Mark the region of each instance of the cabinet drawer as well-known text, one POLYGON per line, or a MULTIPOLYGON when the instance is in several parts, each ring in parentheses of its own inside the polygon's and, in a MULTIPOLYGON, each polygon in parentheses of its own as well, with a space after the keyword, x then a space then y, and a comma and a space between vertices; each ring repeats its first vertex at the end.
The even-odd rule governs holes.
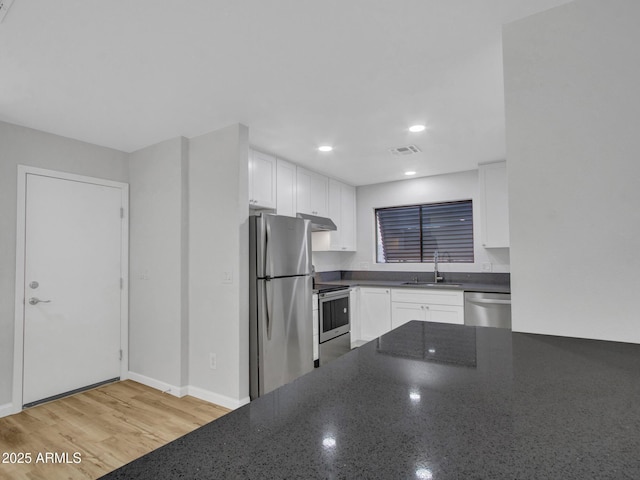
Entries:
POLYGON ((393 288, 391 294, 392 298, 392 302, 399 302, 443 305, 464 306, 464 295, 463 291, 453 290, 434 290, 411 288, 413 289, 397 289, 393 288))

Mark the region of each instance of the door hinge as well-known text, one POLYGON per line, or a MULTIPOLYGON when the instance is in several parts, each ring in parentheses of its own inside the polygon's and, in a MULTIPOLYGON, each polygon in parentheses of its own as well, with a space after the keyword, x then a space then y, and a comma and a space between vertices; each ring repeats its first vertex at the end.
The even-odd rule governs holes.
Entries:
POLYGON ((119 351, 119 359, 122 360, 123 356, 123 352, 121 348, 119 351))
POLYGON ((120 288, 122 291, 123 287, 123 283, 124 283, 122 276, 120 279, 120 288))
POLYGON ((122 206, 120 209, 120 218, 124 218, 124 209, 122 206))

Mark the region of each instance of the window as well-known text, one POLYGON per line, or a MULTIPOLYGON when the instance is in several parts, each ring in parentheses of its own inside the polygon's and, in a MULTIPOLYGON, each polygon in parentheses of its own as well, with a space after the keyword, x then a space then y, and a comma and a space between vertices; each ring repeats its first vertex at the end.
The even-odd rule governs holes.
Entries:
POLYGON ((472 200, 375 209, 377 228, 377 263, 385 263, 418 262, 416 263, 432 262, 437 250, 440 262, 465 263, 474 263, 473 236, 473 223, 472 200))

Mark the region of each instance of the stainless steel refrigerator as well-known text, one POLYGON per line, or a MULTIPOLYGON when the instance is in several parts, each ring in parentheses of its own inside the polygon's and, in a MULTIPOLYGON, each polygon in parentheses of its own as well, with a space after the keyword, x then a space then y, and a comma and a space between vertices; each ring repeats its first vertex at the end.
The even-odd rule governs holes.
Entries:
POLYGON ((309 220, 265 213, 250 217, 250 371, 250 398, 254 399, 279 387, 312 370, 313 364, 312 285, 311 268, 311 228, 309 220))

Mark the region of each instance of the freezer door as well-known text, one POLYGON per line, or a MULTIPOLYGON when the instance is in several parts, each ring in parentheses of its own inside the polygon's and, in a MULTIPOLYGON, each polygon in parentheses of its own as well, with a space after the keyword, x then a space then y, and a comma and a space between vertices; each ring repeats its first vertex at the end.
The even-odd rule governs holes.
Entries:
MULTIPOLYGON (((313 335, 311 298, 312 294, 311 276, 300 276, 275 279, 268 281, 258 280, 258 323, 257 327, 258 341, 258 394, 263 395, 313 370, 313 335)), ((255 398, 255 392, 251 392, 251 397, 255 398)))
POLYGON ((257 263, 256 268, 257 278, 299 275, 306 275, 311 273, 311 233, 309 221, 292 217, 263 214, 257 218, 256 234, 258 242, 256 257, 257 263))

